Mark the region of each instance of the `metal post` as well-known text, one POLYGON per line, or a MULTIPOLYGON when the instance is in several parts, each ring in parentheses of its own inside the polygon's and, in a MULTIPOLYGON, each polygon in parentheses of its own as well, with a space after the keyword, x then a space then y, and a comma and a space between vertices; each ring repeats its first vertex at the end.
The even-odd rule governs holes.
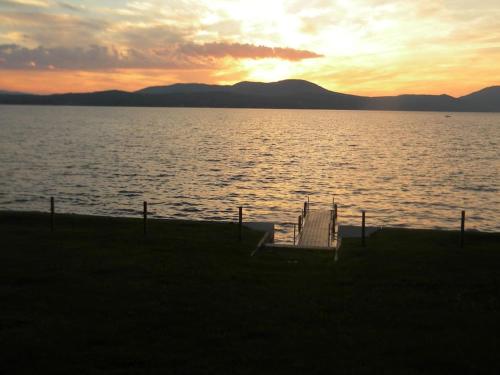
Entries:
POLYGON ((296 243, 296 225, 294 222, 293 227, 293 245, 297 244, 296 243))
POLYGON ((147 233, 147 203, 145 200, 143 203, 143 233, 145 237, 147 233))
POLYGON ((365 212, 363 209, 362 214, 362 245, 364 248, 366 244, 365 237, 365 212))
POLYGON ((51 197, 50 200, 50 224, 51 232, 54 232, 54 224, 55 210, 54 197, 51 197))
POLYGON ((240 206, 239 208, 238 206, 239 214, 239 223, 238 234, 238 238, 241 242, 242 238, 242 206, 240 206))
POLYGON ((299 215, 298 220, 298 232, 301 233, 302 227, 302 215, 299 215))
POLYGON ((334 204, 334 216, 336 220, 338 216, 337 213, 337 204, 334 204))
POLYGON ((330 221, 328 231, 328 247, 330 247, 332 242, 332 236, 331 227, 332 223, 330 221))
POLYGON ((462 210, 461 215, 461 227, 460 244, 460 248, 463 248, 464 246, 465 227, 465 210, 462 210))
POLYGON ((333 237, 335 237, 336 231, 336 210, 332 210, 332 233, 333 237))
POLYGON ((304 219, 307 215, 308 206, 307 208, 307 202, 304 202, 304 215, 303 213, 304 219))

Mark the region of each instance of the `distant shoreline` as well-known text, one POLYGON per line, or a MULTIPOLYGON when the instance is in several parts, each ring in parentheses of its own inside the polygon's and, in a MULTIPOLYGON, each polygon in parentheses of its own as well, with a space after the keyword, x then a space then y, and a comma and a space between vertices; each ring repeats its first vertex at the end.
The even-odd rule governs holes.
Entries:
POLYGON ((15 106, 22 107, 26 106, 47 107, 77 107, 114 108, 150 108, 189 109, 237 109, 260 110, 301 110, 324 111, 353 111, 376 112, 419 112, 423 113, 427 112, 436 113, 454 113, 458 114, 467 113, 483 113, 498 114, 500 111, 460 110, 452 110, 408 109, 382 109, 360 108, 311 108, 305 107, 301 108, 295 107, 252 107, 206 106, 163 106, 141 105, 110 105, 88 104, 42 104, 20 103, 6 103, 0 102, 0 106, 15 106))

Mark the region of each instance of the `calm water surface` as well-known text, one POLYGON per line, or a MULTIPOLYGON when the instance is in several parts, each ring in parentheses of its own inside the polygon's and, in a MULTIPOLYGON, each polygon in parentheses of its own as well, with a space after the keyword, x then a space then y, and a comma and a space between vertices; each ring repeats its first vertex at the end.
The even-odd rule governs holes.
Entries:
POLYGON ((467 227, 490 231, 500 231, 499 171, 500 167, 500 114, 451 113, 408 112, 225 109, 0 106, 0 209, 48 210, 48 196, 56 196, 58 210, 64 212, 136 216, 141 213, 143 199, 148 201, 153 215, 158 217, 218 220, 236 220, 237 206, 244 205, 247 219, 295 223, 303 201, 309 196, 313 206, 330 206, 333 194, 338 204, 341 223, 358 223, 361 209, 366 209, 369 225, 457 229, 461 209, 467 209, 467 227))

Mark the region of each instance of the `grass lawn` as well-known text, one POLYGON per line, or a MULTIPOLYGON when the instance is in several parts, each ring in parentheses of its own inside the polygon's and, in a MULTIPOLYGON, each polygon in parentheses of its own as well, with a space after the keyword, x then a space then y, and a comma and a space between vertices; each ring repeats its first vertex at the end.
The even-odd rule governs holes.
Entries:
POLYGON ((500 364, 500 234, 467 233, 465 249, 459 249, 457 232, 386 229, 369 238, 366 248, 361 248, 358 240, 344 240, 338 263, 326 252, 282 250, 263 251, 249 257, 263 233, 245 230, 241 243, 237 238, 237 226, 232 224, 150 220, 147 238, 142 237, 142 220, 66 215, 56 217, 56 233, 50 233, 48 214, 2 212, 0 216, 1 245, 0 256, 0 374, 143 374, 256 374, 260 373, 353 374, 499 374, 500 364))

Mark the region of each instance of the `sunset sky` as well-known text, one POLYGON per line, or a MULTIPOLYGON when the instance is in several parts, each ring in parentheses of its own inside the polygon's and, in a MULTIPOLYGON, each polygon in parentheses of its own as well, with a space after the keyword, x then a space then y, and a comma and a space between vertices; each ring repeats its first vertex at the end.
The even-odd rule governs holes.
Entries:
POLYGON ((256 0, 248 1, 226 0, 156 0, 134 1, 100 0, 73 1, 43 0, 0 0, 0 89, 38 93, 95 91, 109 89, 135 90, 146 86, 169 84, 177 82, 232 83, 244 80, 259 81, 274 81, 289 78, 307 79, 334 91, 364 95, 415 93, 445 93, 458 96, 489 86, 500 84, 500 0, 438 0, 434 1, 334 0, 256 0))

